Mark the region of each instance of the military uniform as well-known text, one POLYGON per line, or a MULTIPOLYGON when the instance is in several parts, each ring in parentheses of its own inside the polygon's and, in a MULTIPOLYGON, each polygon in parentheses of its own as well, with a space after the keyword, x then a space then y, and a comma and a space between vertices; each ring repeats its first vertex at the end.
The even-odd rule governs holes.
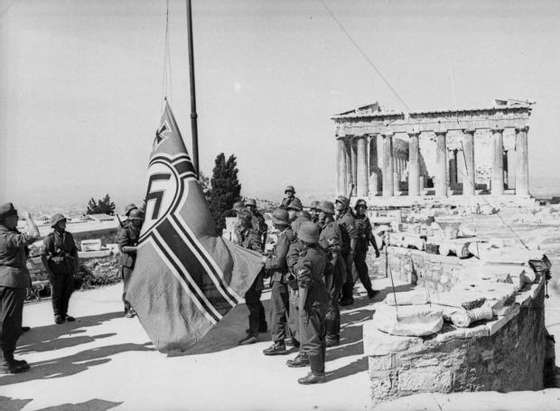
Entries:
POLYGON ((346 274, 346 265, 341 254, 342 236, 339 225, 335 221, 330 221, 323 226, 319 239, 319 245, 327 254, 328 260, 327 267, 325 271, 325 284, 330 297, 326 315, 326 342, 330 345, 335 345, 339 343, 340 337, 340 315, 339 302, 341 295, 341 291, 346 274))
MULTIPOLYGON (((291 228, 287 227, 278 234, 277 242, 274 247, 272 254, 267 260, 265 264, 265 269, 271 273, 271 336, 274 343, 274 346, 285 349, 285 343, 287 323, 289 312, 289 295, 287 273, 288 275, 287 256, 290 245, 294 240, 295 236, 291 228)), ((265 350, 265 354, 273 354, 278 353, 274 350, 265 350)))
POLYGON ((296 238, 290 245, 286 258, 289 274, 288 280, 289 302, 289 307, 288 326, 293 338, 299 343, 300 339, 299 326, 298 290, 297 277, 295 270, 295 266, 300 258, 300 255, 306 248, 303 242, 300 241, 296 238))
POLYGON ((31 287, 31 280, 26 264, 28 253, 28 246, 38 239, 28 234, 21 233, 16 229, 10 229, 0 223, 0 351, 0 366, 13 368, 16 343, 22 331, 22 318, 23 306, 26 294, 26 288, 31 287))
POLYGON ((302 383, 320 382, 318 381, 305 381, 311 378, 324 376, 325 368, 325 352, 326 348, 325 337, 326 332, 325 323, 325 315, 330 298, 326 288, 323 277, 327 262, 327 257, 320 247, 315 244, 307 246, 300 256, 295 266, 300 298, 299 327, 301 338, 300 352, 308 358, 311 368, 311 375, 303 379, 297 380, 302 383))
POLYGON ((344 214, 340 214, 336 217, 336 221, 340 229, 342 242, 341 245, 341 255, 346 267, 346 274, 343 280, 342 295, 342 300, 343 304, 346 302, 353 302, 353 281, 352 272, 353 256, 352 243, 357 242, 358 234, 355 225, 355 218, 350 208, 348 208, 344 214))
MULTIPOLYGON (((262 292, 264 288, 264 273, 261 271, 257 276, 245 295, 246 304, 249 310, 249 323, 248 336, 258 337, 259 332, 267 332, 266 316, 265 310, 261 300, 262 292)), ((245 248, 256 251, 261 252, 262 248, 260 237, 258 233, 254 228, 240 226, 236 228, 236 235, 239 245, 245 248)))
POLYGON ((252 216, 252 224, 253 228, 257 231, 260 238, 261 248, 259 251, 263 252, 265 247, 268 230, 268 226, 263 215, 256 209, 251 210, 252 216))
POLYGON ((311 221, 311 217, 309 213, 303 212, 291 223, 291 226, 292 230, 296 236, 297 238, 297 233, 302 224, 306 222, 311 221))
POLYGON ((120 263, 121 267, 121 277, 123 281, 123 287, 122 302, 123 300, 125 314, 133 313, 130 303, 126 299, 126 293, 129 280, 135 265, 136 257, 136 251, 123 251, 123 247, 136 247, 140 236, 141 225, 135 224, 134 221, 129 219, 124 222, 117 234, 116 241, 121 251, 120 263))
POLYGON ((69 300, 71 295, 74 290, 74 275, 77 271, 79 262, 78 257, 78 251, 75 243, 72 234, 66 231, 61 231, 53 230, 43 241, 42 255, 50 271, 49 278, 51 285, 52 303, 54 314, 56 318, 67 319, 67 315, 69 300))
MULTIPOLYGON (((357 235, 356 249, 354 256, 354 261, 358 277, 362 283, 368 294, 371 298, 376 293, 372 288, 371 281, 368 272, 368 268, 366 263, 366 259, 369 245, 371 243, 374 247, 377 256, 379 252, 375 240, 373 236, 371 223, 369 219, 366 215, 360 216, 359 215, 355 217, 355 224, 357 235)), ((355 283, 352 282, 352 289, 355 283)))

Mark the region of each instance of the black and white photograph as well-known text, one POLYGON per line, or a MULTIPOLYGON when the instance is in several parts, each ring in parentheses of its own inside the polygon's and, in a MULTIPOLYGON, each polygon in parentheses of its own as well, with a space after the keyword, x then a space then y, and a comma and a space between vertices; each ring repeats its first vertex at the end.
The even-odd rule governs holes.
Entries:
POLYGON ((0 411, 560 411, 560 369, 556 365, 560 334, 560 145, 557 122, 560 118, 560 1, 551 0, 0 0, 0 411))

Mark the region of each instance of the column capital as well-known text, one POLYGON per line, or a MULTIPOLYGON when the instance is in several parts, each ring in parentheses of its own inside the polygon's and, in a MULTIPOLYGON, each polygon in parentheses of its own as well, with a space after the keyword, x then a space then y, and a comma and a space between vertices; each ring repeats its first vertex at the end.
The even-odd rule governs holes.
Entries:
POLYGON ((497 127, 492 127, 491 130, 492 133, 503 133, 504 129, 503 127, 495 126, 497 127))
POLYGON ((516 132, 527 132, 529 131, 529 127, 530 126, 526 125, 522 127, 517 127, 515 128, 516 132))
POLYGON ((448 130, 444 130, 446 131, 434 131, 434 132, 436 136, 441 135, 442 135, 446 136, 448 132, 448 130))
POLYGON ((420 131, 411 131, 407 132, 407 133, 409 137, 410 138, 415 137, 419 137, 422 132, 420 131))
POLYGON ((395 133, 393 132, 387 131, 386 131, 379 133, 381 134, 383 138, 392 137, 393 137, 395 133))
POLYGON ((462 132, 466 134, 475 134, 476 130, 477 129, 471 128, 464 128, 466 129, 462 129, 462 132))

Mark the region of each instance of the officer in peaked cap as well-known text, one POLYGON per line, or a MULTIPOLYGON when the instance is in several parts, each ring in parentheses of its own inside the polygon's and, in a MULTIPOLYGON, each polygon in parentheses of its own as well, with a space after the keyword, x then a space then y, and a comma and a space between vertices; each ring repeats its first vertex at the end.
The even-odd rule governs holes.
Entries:
POLYGON ((300 198, 295 197, 295 193, 296 193, 294 186, 288 185, 285 189, 284 194, 285 192, 286 197, 284 198, 283 199, 281 203, 280 208, 288 209, 288 206, 293 202, 297 200, 298 201, 300 206, 302 205, 301 200, 298 199, 300 198))
POLYGON ((143 211, 135 207, 125 211, 128 218, 123 224, 117 233, 116 242, 119 246, 121 253, 120 260, 121 270, 121 277, 123 281, 123 288, 122 299, 124 307, 124 313, 127 318, 132 318, 137 314, 126 298, 126 292, 128 283, 135 264, 136 259, 137 247, 143 222, 145 217, 143 211))
POLYGON ((344 306, 353 304, 353 290, 352 269, 354 262, 354 257, 357 240, 357 233, 355 225, 355 219, 352 211, 349 205, 350 203, 348 198, 344 196, 338 196, 335 201, 336 216, 335 220, 340 228, 342 241, 341 248, 341 254, 344 260, 346 267, 346 274, 342 291, 342 295, 340 305, 344 306))
POLYGON ((72 234, 66 231, 66 218, 61 214, 55 214, 51 219, 50 224, 53 229, 53 231, 47 235, 43 241, 43 247, 41 257, 44 266, 47 272, 51 286, 52 303, 54 314, 56 324, 61 324, 67 321, 75 321, 74 317, 68 315, 68 306, 70 297, 74 289, 74 275, 77 273, 79 265, 78 250, 74 241, 72 234))
POLYGON ((298 239, 305 245, 294 268, 297 275, 300 340, 301 338, 300 352, 307 357, 311 370, 308 375, 297 380, 301 384, 312 384, 325 382, 325 314, 329 299, 329 296, 324 283, 324 274, 327 263, 327 257, 319 245, 320 227, 312 222, 306 222, 301 225, 298 234, 298 239))
POLYGON ((12 203, 0 204, 0 374, 17 373, 26 371, 30 368, 25 360, 17 360, 13 357, 17 341, 22 331, 22 318, 23 306, 27 288, 31 286, 31 280, 26 264, 28 253, 28 246, 39 238, 39 231, 29 213, 25 213, 26 229, 24 233, 20 233, 17 229, 19 216, 17 211, 12 203))
MULTIPOLYGON (((371 281, 369 277, 366 260, 369 244, 373 246, 375 252, 375 256, 379 258, 379 251, 372 230, 372 226, 368 216, 367 215, 367 204, 365 200, 361 199, 355 203, 355 225, 357 233, 357 239, 354 260, 358 277, 366 290, 369 298, 373 298, 377 294, 372 288, 371 281)), ((354 284, 353 280, 351 284, 349 281, 347 287, 354 289, 353 288, 354 284)))
POLYGON ((265 268, 267 271, 267 275, 271 277, 271 336, 274 343, 262 352, 266 355, 278 355, 287 353, 285 340, 288 336, 286 332, 288 328, 289 304, 288 275, 287 256, 290 245, 294 240, 295 236, 291 228, 288 213, 285 209, 279 208, 272 213, 272 221, 275 228, 279 231, 277 241, 270 256, 265 260, 265 268))

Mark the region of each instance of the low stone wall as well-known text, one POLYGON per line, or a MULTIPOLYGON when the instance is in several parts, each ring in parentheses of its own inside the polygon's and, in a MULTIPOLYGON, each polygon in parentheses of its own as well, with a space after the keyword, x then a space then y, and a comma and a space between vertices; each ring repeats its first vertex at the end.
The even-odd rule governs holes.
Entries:
POLYGON ((481 391, 488 390, 504 392, 519 390, 537 390, 543 388, 543 379, 545 336, 544 313, 544 278, 516 295, 514 303, 495 320, 469 328, 456 329, 447 324, 439 334, 428 337, 402 337, 379 332, 373 320, 364 325, 364 351, 368 358, 372 405, 378 402, 412 394, 430 392, 445 393, 463 391, 481 391))

